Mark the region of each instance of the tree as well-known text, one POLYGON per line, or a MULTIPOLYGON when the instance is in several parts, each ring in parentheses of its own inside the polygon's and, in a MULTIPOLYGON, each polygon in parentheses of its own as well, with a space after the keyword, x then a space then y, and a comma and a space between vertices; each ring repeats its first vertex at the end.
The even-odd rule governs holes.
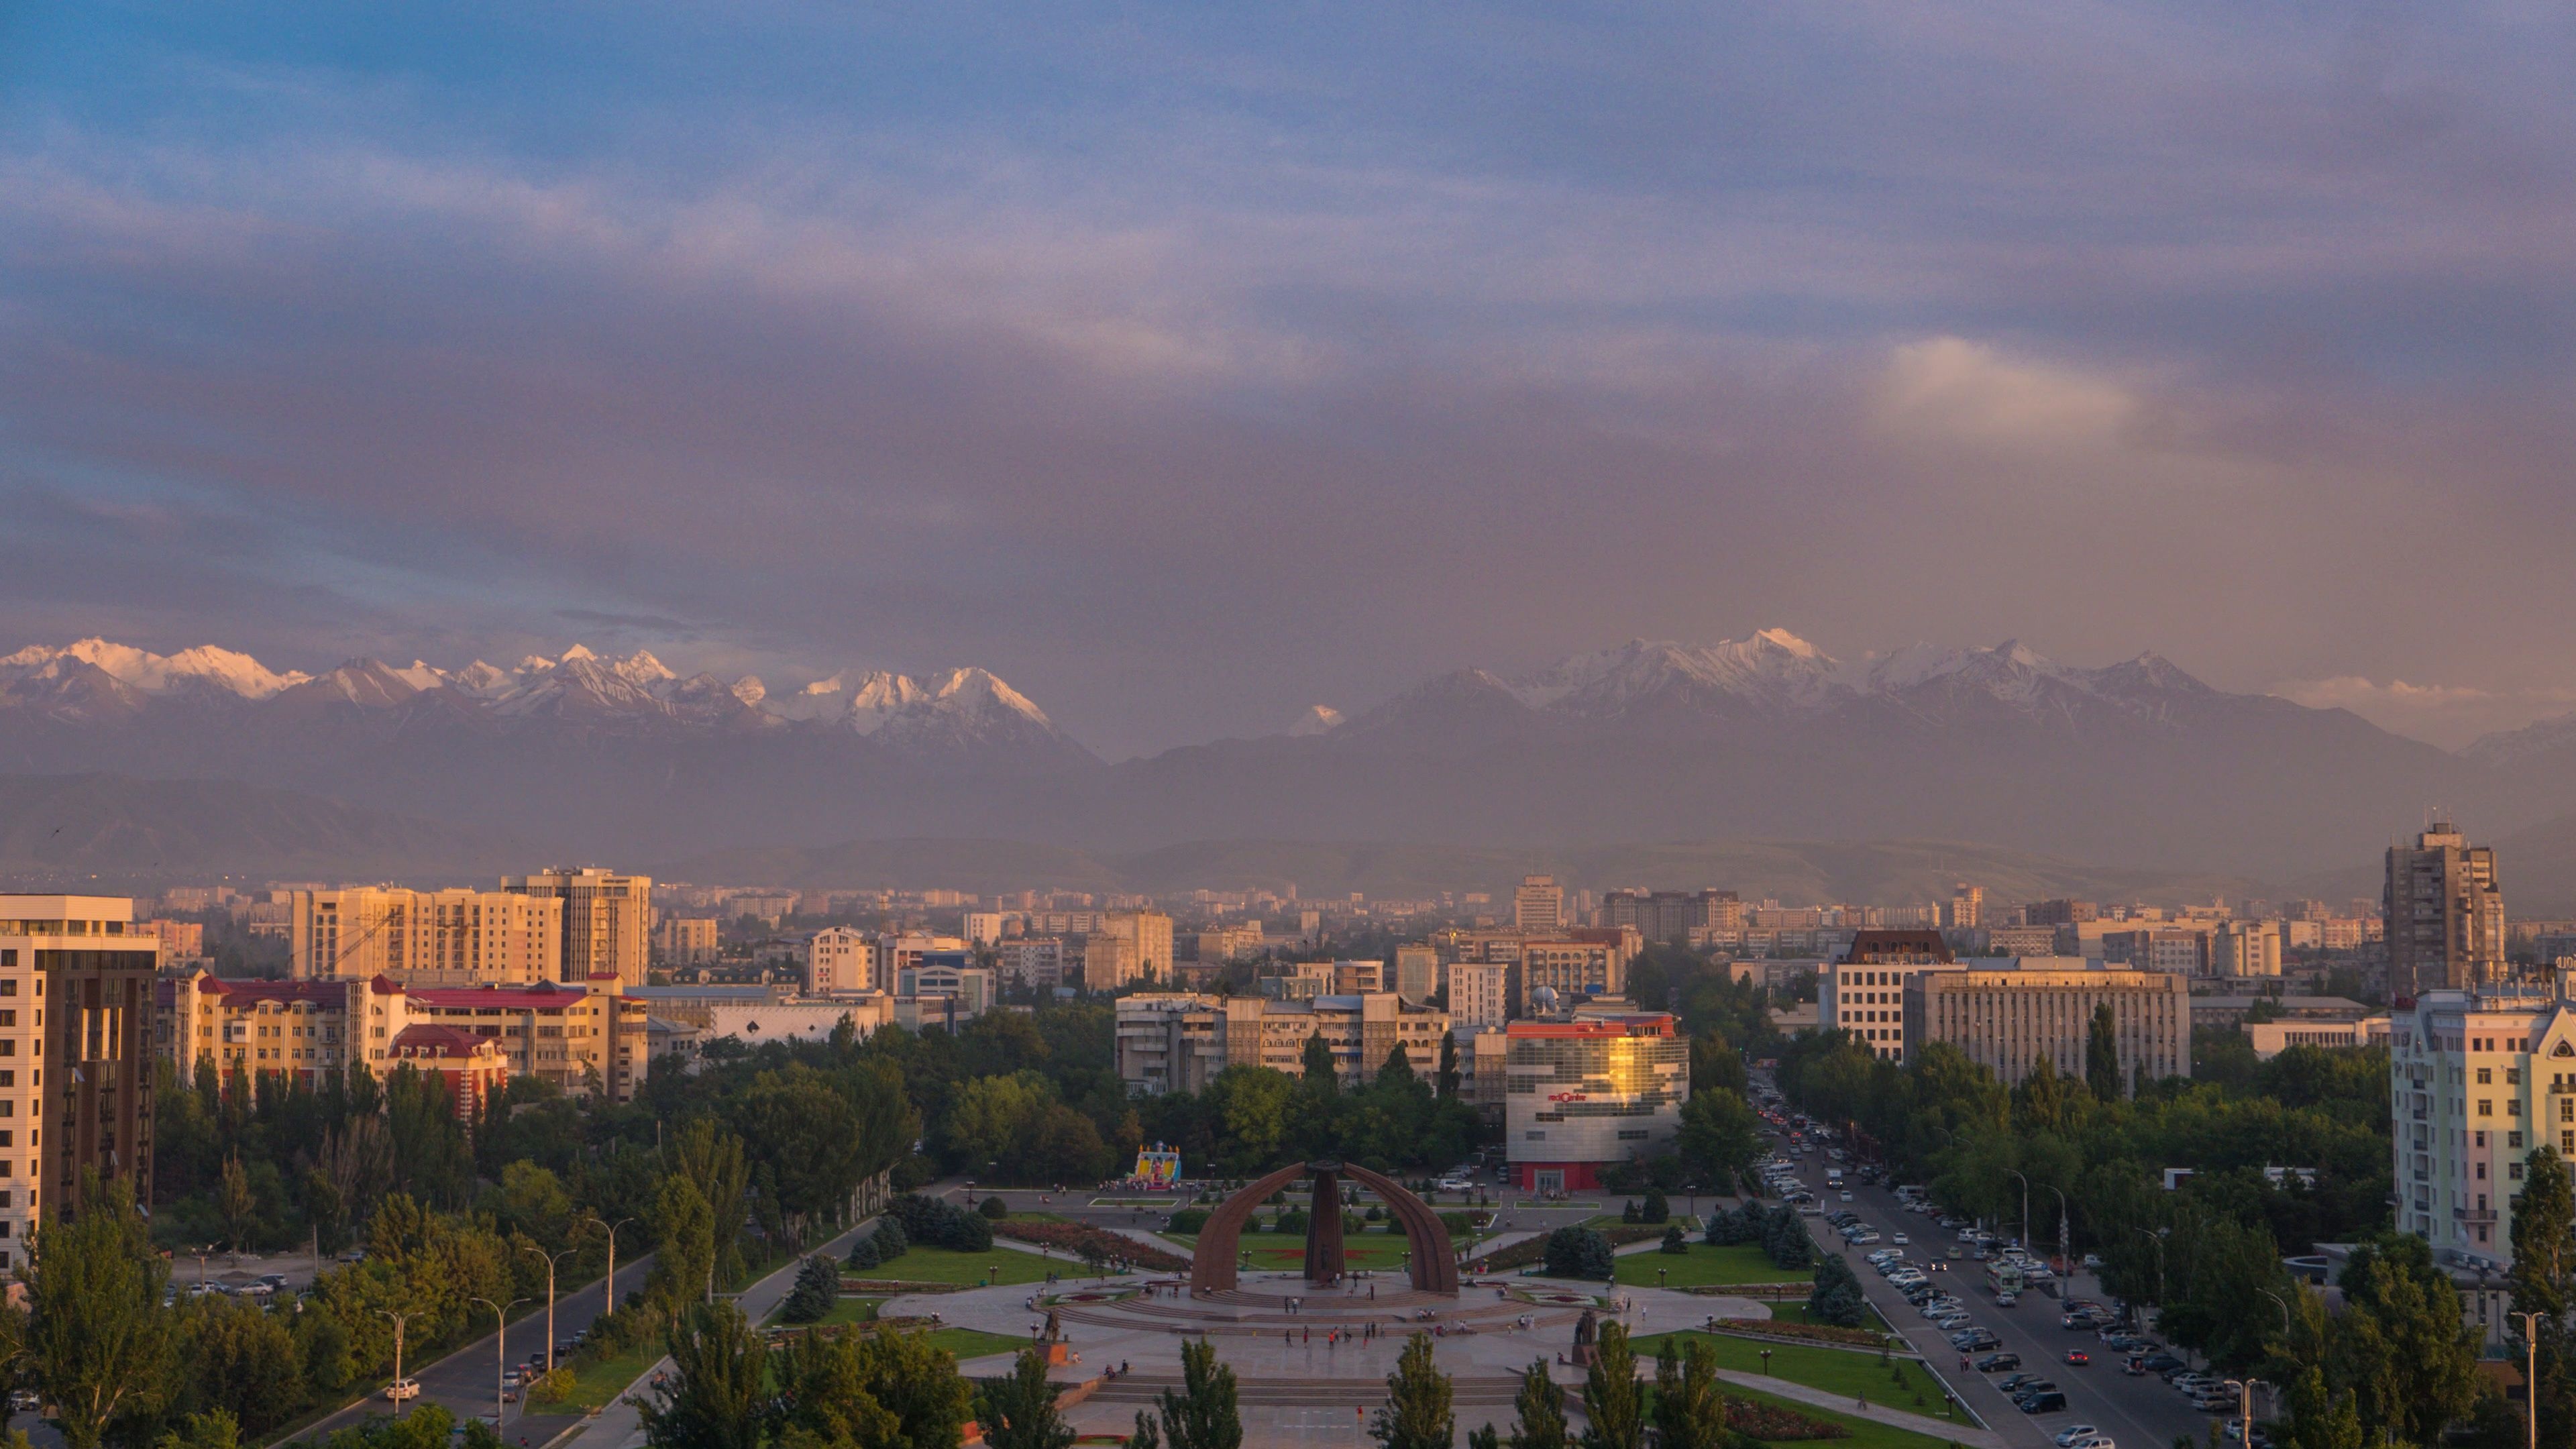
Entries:
POLYGON ((1718 1384, 1715 1354, 1704 1340, 1691 1339, 1684 1357, 1673 1336, 1666 1336, 1658 1354, 1654 1413, 1661 1449, 1727 1449, 1733 1439, 1727 1421, 1725 1397, 1718 1384))
POLYGON ((830 1313, 837 1301, 840 1277, 838 1268, 826 1256, 816 1255, 806 1259, 800 1268, 792 1290, 782 1306, 781 1315, 789 1323, 810 1323, 818 1321, 830 1313))
POLYGON ((1723 1087, 1694 1093, 1681 1110, 1678 1150, 1704 1183, 1718 1185, 1729 1184, 1766 1154, 1758 1117, 1741 1096, 1723 1087))
POLYGON ((1057 1392, 1048 1379, 1048 1366, 1042 1352, 1034 1348, 1020 1350, 1010 1376, 982 1381, 975 1397, 975 1415, 989 1449, 1070 1449, 1077 1436, 1055 1407, 1057 1392))
POLYGON ((231 1413, 221 1407, 205 1412, 186 1415, 179 1423, 166 1430, 154 1443, 154 1449, 238 1449, 240 1426, 231 1413))
POLYGON ((1741 1096, 1748 1088, 1748 1077, 1743 1055, 1720 1031, 1708 1030, 1694 1036, 1691 1041, 1691 1090, 1694 1097, 1705 1091, 1723 1089, 1741 1096))
POLYGON ((1542 1357, 1523 1372, 1515 1403, 1517 1417, 1508 1441, 1510 1449, 1569 1449, 1569 1431, 1564 1409, 1564 1390, 1551 1379, 1549 1362, 1542 1357))
POLYGON ((2329 1356, 2330 1374, 2357 1389, 2359 1415, 2373 1438, 2388 1433, 2408 1443, 2432 1443, 2447 1424, 2467 1413, 2475 1400, 2477 1352, 2474 1332, 2464 1325, 2457 1290, 2431 1260, 2429 1243, 2419 1237, 2392 1235, 2354 1251, 2340 1280, 2347 1308, 2336 1328, 2329 1356))
POLYGON ((95 1449, 113 1425, 159 1411, 175 1353, 175 1317, 160 1305, 168 1273, 124 1179, 101 1180, 94 1169, 83 1169, 76 1208, 57 1216, 37 1232, 30 1261, 21 1271, 29 1302, 28 1350, 42 1396, 57 1406, 57 1420, 69 1449, 95 1449))
POLYGON ((2576 1297, 2570 1290, 2572 1234, 2576 1232, 2576 1200, 2567 1163, 2553 1148, 2542 1146, 2526 1160, 2524 1188, 2513 1202, 2511 1291, 2514 1316, 2508 1320, 2512 1339, 2529 1351, 2525 1359, 2536 1371, 2533 1400, 2543 1437, 2553 1443, 2564 1442, 2571 1426, 2571 1352, 2566 1316, 2576 1297), (2525 1345, 2522 1313, 2540 1313, 2537 1339, 2525 1345))
POLYGON ((2121 1094, 2115 1019, 2111 1005, 2104 1003, 2097 1006, 2090 1021, 2085 1054, 2085 1073, 2088 1086, 2096 1100, 2107 1103, 2118 1099, 2121 1094))
POLYGON ((1183 1382, 1178 1391, 1168 1388, 1160 1392, 1154 1413, 1138 1412, 1129 1449, 1240 1449, 1243 1433, 1238 1404, 1238 1383, 1232 1367, 1218 1363, 1212 1345, 1203 1340, 1182 1345, 1183 1382))
POLYGON ((1453 1099, 1457 1096, 1461 1077, 1454 1032, 1442 1032, 1440 1039, 1440 1053, 1437 1070, 1437 1095, 1444 1099, 1453 1099))
POLYGON ((1666 1223, 1671 1216, 1667 1197, 1661 1189, 1650 1186, 1644 1194, 1639 1211, 1639 1222, 1649 1225, 1666 1223))
POLYGON ((1578 1225, 1569 1225, 1551 1231, 1542 1252, 1547 1276, 1594 1281, 1608 1280, 1615 1266, 1615 1252, 1606 1236, 1595 1230, 1578 1225))
POLYGON ((258 1223, 259 1205, 237 1152, 226 1159, 220 1173, 214 1205, 224 1224, 227 1240, 237 1252, 253 1246, 251 1239, 258 1223))
POLYGON ((1679 1223, 1672 1223, 1667 1226, 1659 1247, 1661 1253, 1675 1255, 1686 1255, 1691 1251, 1687 1236, 1679 1223))
POLYGON ((730 1284, 743 1272, 740 1241, 747 1215, 746 1193, 750 1182, 741 1138, 721 1131, 712 1120, 698 1119, 674 1135, 667 1154, 674 1171, 687 1177, 708 1209, 708 1235, 717 1279, 730 1284))
POLYGON ((1636 1364, 1625 1325, 1612 1320, 1602 1324, 1582 1396, 1589 1422, 1582 1436, 1583 1449, 1640 1449, 1642 1438, 1642 1398, 1636 1378, 1636 1364))
POLYGON ((1338 1080, 1330 1048, 1318 1030, 1309 1033, 1302 1050, 1301 1066, 1303 1083, 1309 1091, 1319 1096, 1329 1097, 1338 1094, 1338 1080))
POLYGON ((675 1369, 653 1400, 643 1403, 640 1410, 648 1444, 657 1449, 759 1449, 770 1420, 766 1344, 739 1308, 729 1301, 691 1306, 668 1333, 668 1352, 675 1369))
POLYGON ((665 1177, 654 1208, 653 1225, 658 1245, 653 1269, 646 1289, 647 1295, 675 1316, 708 1294, 715 1257, 712 1212, 690 1177, 676 1172, 665 1177))
POLYGON ((1865 1320, 1865 1301, 1860 1284, 1846 1262, 1840 1256, 1828 1255, 1819 1260, 1807 1309, 1808 1321, 1848 1328, 1859 1328, 1865 1320))
POLYGON ((1400 1085, 1413 1083, 1417 1078, 1405 1046, 1400 1042, 1391 1048, 1385 1061, 1379 1070, 1374 1084, 1387 1084, 1400 1085))
POLYGON ((1408 1339, 1394 1371, 1388 1376, 1389 1399, 1373 1419, 1370 1435, 1388 1449, 1447 1449, 1454 1443, 1455 1425, 1451 1379, 1434 1365, 1431 1335, 1417 1332, 1408 1339))

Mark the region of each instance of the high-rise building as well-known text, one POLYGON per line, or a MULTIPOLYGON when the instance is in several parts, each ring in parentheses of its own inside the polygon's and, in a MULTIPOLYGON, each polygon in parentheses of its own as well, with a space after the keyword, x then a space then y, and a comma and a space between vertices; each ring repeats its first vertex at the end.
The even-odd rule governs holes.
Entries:
POLYGON ((1626 988, 1625 957, 1614 943, 1575 939, 1541 938, 1522 942, 1518 970, 1522 1009, 1529 1012, 1532 995, 1543 987, 1552 990, 1561 1005, 1580 997, 1621 995, 1626 988))
POLYGON ((1438 1070, 1441 1039, 1451 1027, 1448 1013, 1404 1003, 1393 993, 1327 995, 1304 1000, 1217 996, 1208 994, 1139 992, 1117 1001, 1115 1062, 1122 1081, 1130 1092, 1200 1091, 1229 1065, 1263 1066, 1292 1075, 1301 1074, 1306 1040, 1321 1035, 1333 1059, 1337 1079, 1349 1087, 1371 1081, 1399 1046, 1414 1073, 1429 1080, 1438 1070))
POLYGON ((1513 967, 1503 962, 1462 962, 1451 963, 1446 969, 1449 1013, 1456 1026, 1500 1029, 1510 1016, 1510 977, 1513 967))
POLYGON ((2421 833, 2412 846, 2394 845, 2387 852, 2383 902, 2391 999, 2410 999, 2436 989, 2460 990, 2503 980, 2506 975, 2504 909, 2491 848, 2470 846, 2454 825, 2437 820, 2421 833))
POLYGON ((2069 960, 2066 965, 1920 972, 1904 983, 1904 1043, 1916 1052, 1933 1042, 1950 1042, 2006 1083, 2020 1083, 2044 1057, 2061 1076, 2082 1077, 2093 1014, 2098 1006, 2111 1006, 2122 1089, 2131 1089, 2142 1074, 2148 1080, 2190 1075, 2190 981, 2183 975, 2141 970, 2084 968, 2069 960))
POLYGON ((1908 1056, 1904 1006, 1906 982, 1921 972, 1959 970, 1939 930, 1864 930, 1857 932, 1845 958, 1818 971, 1818 1025, 1825 1030, 1841 1029, 1868 1046, 1873 1055, 1901 1064, 1908 1056))
POLYGON ((719 922, 710 918, 665 915, 656 926, 656 945, 663 963, 673 965, 694 965, 714 961, 719 953, 719 922))
POLYGON ((806 990, 813 995, 849 994, 884 989, 885 981, 875 969, 877 944, 874 938, 851 927, 833 927, 818 931, 805 943, 806 990))
POLYGON ((2209 937, 2210 968, 2213 975, 2229 977, 2277 977, 2282 974, 2283 928, 2278 920, 2223 922, 2209 937))
POLYGON ((1551 875, 1528 875, 1514 892, 1514 927, 1524 931, 1555 931, 1564 927, 1564 892, 1551 875))
POLYGON ((1730 905, 1739 925, 1741 910, 1733 892, 1660 890, 1653 891, 1613 890, 1604 895, 1596 924, 1605 927, 1633 926, 1646 942, 1685 943, 1693 929, 1717 926, 1730 905))
POLYGON ((291 974, 307 980, 366 979, 382 975, 417 986, 450 986, 559 980, 564 902, 521 894, 457 889, 427 891, 381 886, 292 891, 287 900, 291 974))
POLYGON ((1962 882, 1954 888, 1954 894, 1945 911, 1945 925, 1955 930, 1976 930, 1982 925, 1983 888, 1962 882))
POLYGON ((1093 937, 1111 937, 1127 942, 1128 951, 1117 955, 1122 964, 1116 983, 1108 983, 1086 971, 1086 984, 1093 990, 1110 989, 1141 978, 1168 984, 1174 979, 1174 935, 1171 917, 1159 911, 1123 911, 1104 914, 1093 937))
POLYGON ((157 937, 134 932, 132 900, 113 897, 0 894, 0 1269, 22 1264, 28 1236, 50 1213, 75 1207, 83 1170, 130 1181, 139 1200, 151 1200, 155 978, 161 950, 157 937))
POLYGON ((1427 1003, 1438 989, 1439 963, 1436 949, 1426 944, 1405 944, 1395 948, 1394 988, 1399 996, 1415 1004, 1427 1003))
POLYGON ((2504 1272, 2513 1259, 2512 1221, 2529 1154, 2543 1146, 2576 1155, 2576 1011, 2545 989, 2526 993, 2497 988, 2466 992, 2435 987, 2392 1015, 2390 1037, 2396 1228, 2428 1240, 2437 1263, 2504 1272))
POLYGON ((615 874, 593 866, 579 869, 556 869, 525 876, 503 878, 502 887, 507 892, 563 902, 557 980, 582 984, 598 974, 612 975, 625 985, 646 985, 651 884, 649 876, 615 874))

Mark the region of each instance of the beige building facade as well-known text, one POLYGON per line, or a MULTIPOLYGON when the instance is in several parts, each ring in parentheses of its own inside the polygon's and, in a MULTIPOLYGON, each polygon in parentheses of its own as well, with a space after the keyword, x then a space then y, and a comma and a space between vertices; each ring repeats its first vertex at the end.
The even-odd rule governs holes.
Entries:
POLYGON ((2087 1040, 2095 1008, 2106 1005, 2112 1009, 2122 1088, 2127 1092, 2137 1080, 2189 1075, 2191 1014, 2188 978, 2176 974, 2130 969, 2043 969, 1973 969, 1919 972, 1903 983, 1904 1041, 1915 1051, 1934 1041, 1951 1043, 2007 1083, 2018 1083, 2044 1058, 2062 1075, 2082 1077, 2087 1040))
POLYGON ((582 983, 605 973, 628 985, 646 984, 652 919, 651 878, 639 875, 620 875, 595 867, 559 869, 502 879, 502 889, 508 893, 561 902, 557 981, 582 983))
POLYGON ((559 980, 563 903, 519 894, 458 889, 422 891, 390 886, 292 891, 287 902, 292 974, 307 980, 365 980, 379 975, 428 987, 559 980))
POLYGON ((1399 1045, 1415 1073, 1429 1077, 1438 1071, 1441 1038, 1449 1031, 1449 1014, 1406 1004, 1393 992, 1293 1001, 1187 993, 1138 993, 1119 999, 1116 1014, 1116 1060, 1122 1083, 1138 1092, 1198 1091, 1229 1065, 1263 1066, 1294 1076, 1302 1075, 1305 1044, 1311 1036, 1321 1035, 1333 1056, 1337 1078, 1350 1087, 1372 1079, 1399 1045))

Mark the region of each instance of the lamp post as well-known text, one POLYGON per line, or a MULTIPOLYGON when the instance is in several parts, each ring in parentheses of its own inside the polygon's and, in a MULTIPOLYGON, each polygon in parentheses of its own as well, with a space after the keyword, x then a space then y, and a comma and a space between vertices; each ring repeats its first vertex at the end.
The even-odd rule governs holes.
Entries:
POLYGON ((2027 1177, 2017 1170, 2006 1169, 2007 1173, 2020 1181, 2022 1185, 2022 1210, 2020 1246, 2026 1250, 2030 1242, 2028 1217, 2029 1183, 2027 1177))
POLYGON ((2060 1207, 2057 1241, 2058 1268, 2061 1273, 2070 1272, 2070 1260, 2068 1256, 2069 1214, 2067 1201, 2063 1190, 2052 1185, 2049 1189, 2057 1195, 2060 1207))
POLYGON ((631 1217, 623 1218, 610 1225, 595 1215, 590 1221, 605 1232, 608 1240, 605 1290, 606 1294, 602 1317, 613 1315, 616 1310, 618 1301, 615 1291, 616 1253, 616 1232, 621 1227, 634 1224, 637 1220, 631 1217))
POLYGON ((2225 1385, 2238 1390, 2240 1397, 2240 1443, 2246 1449, 2252 1449, 2251 1431, 2251 1388, 2256 1381, 2249 1378, 2244 1380, 2222 1380, 2225 1385))
MULTIPOLYGON (((378 1313, 389 1318, 394 1323, 394 1369, 393 1382, 397 1389, 403 1381, 402 1358, 405 1326, 411 1311, 401 1311, 378 1309, 378 1313)), ((397 1417, 404 1417, 408 1398, 397 1394, 397 1417)))
POLYGON ((2524 1320, 2527 1362, 2526 1373, 2526 1406, 2528 1430, 2528 1443, 2531 1449, 2537 1449, 2536 1334, 2536 1319, 2545 1315, 2535 1312, 2510 1312, 2508 1315, 2524 1320))
POLYGON ((570 1255, 575 1249, 569 1248, 550 1255, 532 1243, 525 1245, 525 1249, 546 1262, 548 1273, 547 1296, 546 1367, 549 1377, 555 1369, 555 1333, 554 1310, 556 1295, 556 1268, 561 1257, 570 1255))
POLYGON ((2162 1254, 2164 1236, 2170 1229, 2151 1230, 2141 1227, 2133 1229, 2149 1240, 2156 1251, 2157 1273, 2157 1292, 2155 1302, 2161 1308, 2165 1289, 2164 1280, 2164 1260, 2162 1254))
POLYGON ((2291 1315, 2288 1303, 2282 1296, 2267 1289, 2261 1289, 2262 1294, 2271 1299, 2281 1308, 2283 1323, 2283 1334, 2285 1345, 2291 1331, 2290 1324, 2291 1315))
POLYGON ((1766 1348, 1759 1351, 1762 1362, 1763 1372, 1767 1376, 1769 1372, 1769 1364, 1773 1350, 1766 1348))
POLYGON ((494 1431, 499 1433, 504 1415, 507 1365, 506 1350, 506 1311, 528 1301, 524 1296, 504 1306, 488 1298, 473 1296, 471 1300, 493 1308, 496 1315, 496 1389, 494 1431))

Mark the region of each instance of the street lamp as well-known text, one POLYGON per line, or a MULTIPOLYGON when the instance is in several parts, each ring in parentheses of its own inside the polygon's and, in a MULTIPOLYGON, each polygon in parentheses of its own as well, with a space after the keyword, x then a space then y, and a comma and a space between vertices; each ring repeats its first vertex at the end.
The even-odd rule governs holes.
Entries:
POLYGON ((471 1300, 493 1308, 496 1315, 496 1392, 494 1430, 499 1433, 504 1415, 507 1365, 506 1350, 506 1311, 530 1300, 522 1297, 505 1306, 483 1297, 473 1296, 471 1300))
POLYGON ((2279 1295, 2267 1289, 2260 1289, 2263 1295, 2272 1299, 2282 1310, 2284 1345, 2290 1335, 2290 1309, 2286 1300, 2279 1295))
POLYGON ((2256 1381, 2249 1378, 2245 1380, 2223 1380, 2224 1385, 2239 1390, 2240 1400, 2240 1443, 2247 1449, 2252 1449, 2251 1431, 2251 1388, 2256 1381))
POLYGON ((2155 1302, 2161 1308, 2165 1289, 2164 1278, 2164 1261, 2162 1252, 2165 1235, 2170 1232, 2170 1228, 2151 1230, 2140 1227, 2133 1229, 2149 1240, 2156 1251, 2157 1273, 2157 1292, 2155 1302))
POLYGON ((2068 1240, 2069 1215, 2067 1201, 2063 1190, 2052 1185, 2049 1189, 2056 1194, 2060 1204, 2060 1216, 2057 1239, 2059 1272, 2070 1272, 2070 1261, 2068 1255, 2068 1240))
POLYGON ((1759 1351, 1762 1362, 1763 1371, 1766 1377, 1769 1373, 1769 1364, 1772 1356, 1773 1350, 1769 1348, 1764 1348, 1759 1351))
POLYGON ((2019 1245, 2026 1250, 2030 1245, 2028 1212, 2029 1183, 2027 1177, 2017 1170, 2006 1169, 2008 1174, 2022 1182, 2022 1225, 2019 1245))
MULTIPOLYGON (((412 1312, 378 1309, 378 1313, 389 1318, 394 1323, 394 1366, 393 1383, 398 1389, 403 1380, 402 1371, 402 1359, 405 1325, 412 1312)), ((403 1417, 405 1413, 404 1405, 408 1402, 407 1398, 396 1394, 396 1417, 403 1417)))
POLYGON ((2528 1427, 2528 1442, 2531 1449, 2537 1449, 2536 1402, 2536 1318, 2546 1315, 2535 1312, 2512 1312, 2508 1315, 2524 1320, 2527 1359, 2526 1378, 2526 1404, 2528 1427))
POLYGON ((550 1255, 534 1244, 524 1244, 524 1250, 534 1254, 546 1262, 548 1271, 547 1302, 547 1327, 546 1368, 549 1376, 555 1370, 555 1333, 554 1310, 556 1294, 556 1267, 561 1257, 571 1255, 577 1249, 569 1248, 550 1255))
POLYGON ((613 1224, 607 1224, 595 1214, 591 1219, 593 1225, 605 1231, 608 1241, 605 1303, 602 1313, 603 1318, 614 1314, 618 1302, 615 1290, 616 1253, 616 1232, 618 1228, 636 1223, 637 1219, 631 1217, 623 1218, 613 1224))

